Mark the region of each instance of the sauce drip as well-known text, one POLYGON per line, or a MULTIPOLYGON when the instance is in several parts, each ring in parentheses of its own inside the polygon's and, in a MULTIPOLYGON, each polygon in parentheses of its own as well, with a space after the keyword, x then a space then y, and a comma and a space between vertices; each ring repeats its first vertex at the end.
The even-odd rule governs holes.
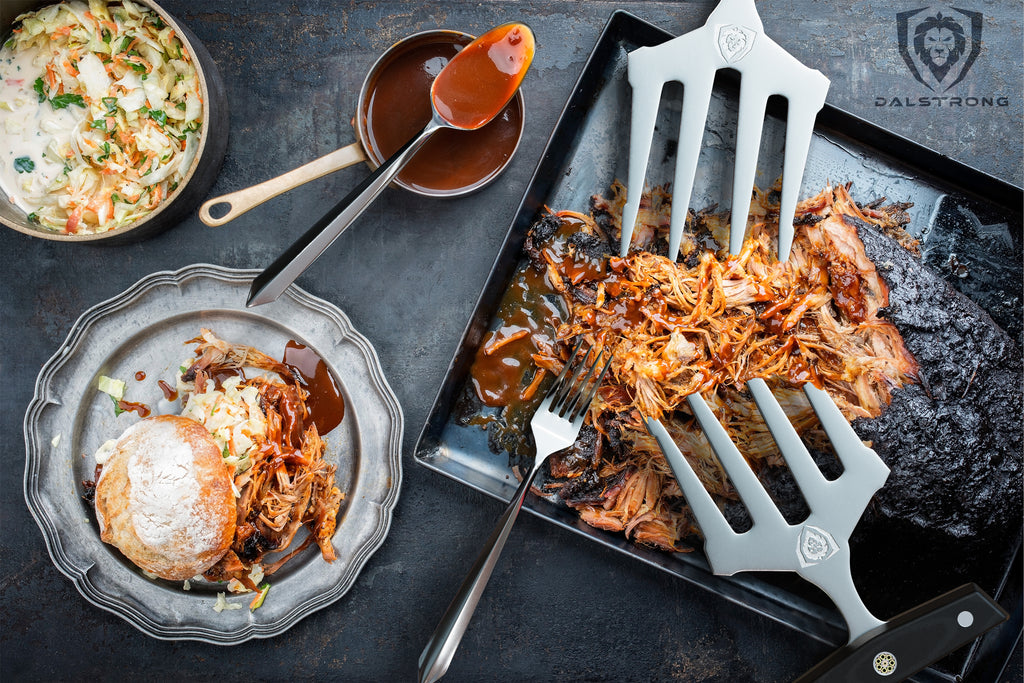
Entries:
POLYGON ((117 401, 118 408, 122 411, 131 412, 135 412, 142 418, 147 418, 151 413, 151 409, 147 404, 132 402, 121 400, 117 401))
MULTIPOLYGON (((365 121, 366 147, 381 160, 393 155, 431 121, 430 89, 435 78, 459 52, 465 38, 455 33, 448 35, 429 35, 411 42, 380 65, 374 78, 369 82, 362 115, 365 121)), ((523 115, 519 100, 509 103, 492 122, 476 130, 442 129, 433 135, 399 173, 398 180, 412 189, 437 194, 452 194, 485 184, 502 170, 516 149, 522 128, 523 115)))
POLYGON ((343 418, 345 409, 344 399, 339 388, 326 364, 318 354, 301 343, 291 340, 287 342, 283 357, 283 363, 296 371, 302 379, 302 386, 309 393, 306 402, 312 420, 320 435, 325 435, 339 425, 343 418))
POLYGON ((177 400, 178 396, 177 390, 171 387, 168 383, 163 380, 159 380, 158 385, 167 401, 173 401, 177 400))
POLYGON ((435 110, 446 121, 455 127, 470 130, 481 127, 497 115, 518 89, 532 61, 535 49, 534 37, 530 29, 523 24, 511 23, 492 29, 466 47, 438 75, 431 88, 431 97, 435 110))
POLYGON ((147 376, 145 372, 140 370, 140 371, 135 372, 134 377, 137 381, 141 381, 145 380, 146 376, 147 376))

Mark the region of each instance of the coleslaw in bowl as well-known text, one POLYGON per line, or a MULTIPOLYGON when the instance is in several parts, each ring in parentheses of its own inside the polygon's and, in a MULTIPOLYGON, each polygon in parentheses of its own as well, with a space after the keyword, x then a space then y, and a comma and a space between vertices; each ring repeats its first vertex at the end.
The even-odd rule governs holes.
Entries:
MULTIPOLYGON (((208 87, 212 59, 205 70, 184 30, 154 4, 120 0, 74 0, 44 7, 17 17, 12 31, 0 48, 0 186, 3 192, 0 220, 23 232, 56 239, 96 239, 126 232, 148 222, 181 196, 201 162, 211 122, 211 109, 221 106, 208 87)), ((212 152, 218 169, 226 139, 212 152)), ((221 116, 226 130, 226 110, 221 116)))

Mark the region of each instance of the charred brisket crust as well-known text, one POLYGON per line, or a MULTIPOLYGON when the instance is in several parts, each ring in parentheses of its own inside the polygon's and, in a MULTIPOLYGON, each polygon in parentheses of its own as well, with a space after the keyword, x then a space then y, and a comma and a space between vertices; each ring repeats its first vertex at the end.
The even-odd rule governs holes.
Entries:
POLYGON ((891 469, 890 477, 875 499, 877 514, 962 538, 1003 533, 1016 537, 1021 528, 1022 472, 1022 362, 1020 348, 983 310, 889 238, 855 218, 844 217, 856 227, 868 255, 890 287, 889 306, 882 314, 896 325, 920 367, 920 382, 894 391, 891 405, 877 419, 856 421, 854 425, 861 438, 870 442, 891 469))

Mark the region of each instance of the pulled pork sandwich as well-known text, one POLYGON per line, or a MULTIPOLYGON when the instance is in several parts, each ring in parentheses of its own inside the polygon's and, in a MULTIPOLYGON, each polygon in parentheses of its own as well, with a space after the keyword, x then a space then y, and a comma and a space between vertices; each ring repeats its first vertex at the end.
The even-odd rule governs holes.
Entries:
POLYGON ((259 591, 260 602, 268 586, 259 583, 315 543, 327 563, 337 558, 332 543, 342 494, 334 481, 336 467, 323 459, 326 449, 307 401, 309 394, 302 372, 249 346, 226 342, 206 329, 194 340, 196 358, 179 369, 176 393, 182 397, 182 415, 150 418, 131 426, 119 439, 106 442, 95 455, 99 470, 94 500, 103 540, 113 544, 142 569, 163 579, 188 580, 200 574, 210 581, 226 581, 232 592, 259 591), (293 548, 293 541, 303 528, 309 533, 293 548))

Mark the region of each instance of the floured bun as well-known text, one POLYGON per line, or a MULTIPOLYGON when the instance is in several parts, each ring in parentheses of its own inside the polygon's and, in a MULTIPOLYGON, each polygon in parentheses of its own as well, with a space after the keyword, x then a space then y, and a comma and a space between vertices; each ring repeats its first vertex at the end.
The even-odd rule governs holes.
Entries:
POLYGON ((205 427, 188 418, 167 415, 149 418, 136 423, 119 437, 103 467, 95 491, 95 506, 102 540, 115 546, 129 559, 142 569, 163 579, 184 580, 200 574, 217 562, 227 551, 234 537, 236 508, 231 479, 231 468, 224 463, 217 445, 205 427))

